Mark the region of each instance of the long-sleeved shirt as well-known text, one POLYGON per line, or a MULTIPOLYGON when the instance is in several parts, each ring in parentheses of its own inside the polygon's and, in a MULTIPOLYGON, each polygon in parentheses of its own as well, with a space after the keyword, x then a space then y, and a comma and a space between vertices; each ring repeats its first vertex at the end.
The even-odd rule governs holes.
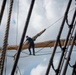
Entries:
POLYGON ((25 40, 28 41, 29 44, 34 44, 34 42, 32 38, 29 37, 25 40))

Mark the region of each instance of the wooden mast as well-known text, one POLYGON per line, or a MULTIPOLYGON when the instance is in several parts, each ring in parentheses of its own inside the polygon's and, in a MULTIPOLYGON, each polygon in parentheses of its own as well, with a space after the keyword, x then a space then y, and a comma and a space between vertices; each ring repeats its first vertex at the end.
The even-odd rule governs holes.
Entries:
MULTIPOLYGON (((35 43, 35 48, 48 47, 54 47, 54 45, 56 41, 57 40, 50 40, 48 41, 47 41, 35 43)), ((10 46, 11 45, 7 46, 7 50, 17 50, 18 48, 18 46, 16 45, 12 45, 10 46)), ((26 45, 23 45, 22 50, 27 49, 28 48, 28 44, 24 44, 26 45)), ((65 40, 66 39, 61 39, 63 40, 60 40, 61 45, 64 46, 65 40)), ((69 45, 71 45, 72 41, 73 40, 70 40, 69 45)), ((76 45, 76 39, 74 44, 76 45)), ((1 51, 1 47, 0 49, 1 51)), ((59 47, 59 44, 58 45, 59 47)))

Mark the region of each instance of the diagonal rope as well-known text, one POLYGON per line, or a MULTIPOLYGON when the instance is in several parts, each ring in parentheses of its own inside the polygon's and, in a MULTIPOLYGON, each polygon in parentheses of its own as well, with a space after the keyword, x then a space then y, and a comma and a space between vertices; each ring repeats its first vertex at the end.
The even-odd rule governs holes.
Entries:
POLYGON ((5 9, 6 3, 7 0, 3 0, 3 1, 0 13, 0 25, 2 20, 3 14, 5 9))
POLYGON ((18 51, 15 62, 14 63, 11 73, 11 75, 14 75, 14 73, 16 69, 16 68, 19 58, 21 51, 23 43, 25 36, 29 23, 32 12, 32 11, 34 4, 35 0, 32 0, 31 3, 29 11, 25 25, 22 36, 18 50, 18 51))
MULTIPOLYGON (((47 27, 45 28, 48 29, 54 25, 64 17, 63 15, 62 17, 61 17, 53 23, 47 27)), ((73 11, 75 8, 76 7, 72 8, 69 12, 69 13, 73 11)))

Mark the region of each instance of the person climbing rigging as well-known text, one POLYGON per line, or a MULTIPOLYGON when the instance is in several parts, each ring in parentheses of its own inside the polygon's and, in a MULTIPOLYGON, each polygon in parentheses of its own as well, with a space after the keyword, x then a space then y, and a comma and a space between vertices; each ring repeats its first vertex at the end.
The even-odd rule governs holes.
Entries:
POLYGON ((35 55, 34 44, 34 42, 32 38, 28 36, 26 36, 26 41, 24 42, 28 41, 29 47, 28 45, 28 49, 30 53, 31 56, 31 50, 30 50, 32 47, 33 51, 33 55, 35 55))

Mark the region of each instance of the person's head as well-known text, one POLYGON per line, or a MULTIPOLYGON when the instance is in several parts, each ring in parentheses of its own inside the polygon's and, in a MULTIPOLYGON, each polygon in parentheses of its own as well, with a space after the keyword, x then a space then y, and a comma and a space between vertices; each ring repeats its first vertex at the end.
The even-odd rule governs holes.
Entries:
POLYGON ((25 37, 28 38, 28 35, 25 37))

